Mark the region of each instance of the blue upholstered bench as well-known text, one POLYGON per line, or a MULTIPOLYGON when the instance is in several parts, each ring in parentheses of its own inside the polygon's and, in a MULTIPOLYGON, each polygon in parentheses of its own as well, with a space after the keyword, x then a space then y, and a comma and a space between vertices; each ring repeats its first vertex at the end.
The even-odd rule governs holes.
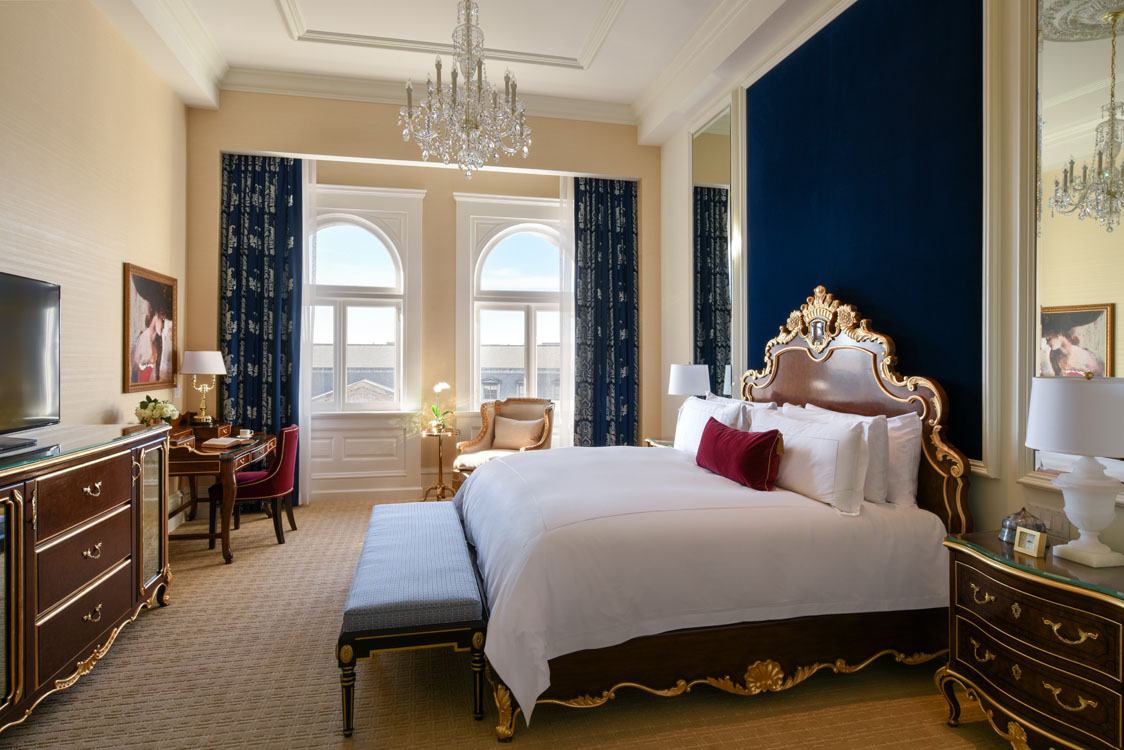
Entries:
POLYGON ((473 716, 478 720, 483 719, 483 652, 486 616, 482 586, 470 554, 459 515, 449 501, 377 505, 373 509, 346 605, 337 648, 343 701, 343 735, 350 737, 353 733, 355 662, 370 659, 378 652, 449 646, 458 651, 470 650, 473 685, 473 716))

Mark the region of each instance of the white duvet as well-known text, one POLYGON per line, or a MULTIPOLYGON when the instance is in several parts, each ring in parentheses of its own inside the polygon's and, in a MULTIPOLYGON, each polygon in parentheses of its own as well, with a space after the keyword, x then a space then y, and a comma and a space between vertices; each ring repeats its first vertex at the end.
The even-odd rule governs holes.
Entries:
POLYGON ((529 722, 536 700, 551 683, 547 660, 574 651, 610 646, 640 636, 683 628, 826 614, 946 607, 948 600, 945 529, 936 515, 914 507, 864 503, 860 516, 844 517, 827 505, 788 491, 756 492, 697 466, 687 454, 673 449, 614 447, 610 448, 567 448, 521 453, 487 463, 472 474, 455 497, 470 541, 476 548, 491 610, 485 651, 490 663, 511 689, 529 722))

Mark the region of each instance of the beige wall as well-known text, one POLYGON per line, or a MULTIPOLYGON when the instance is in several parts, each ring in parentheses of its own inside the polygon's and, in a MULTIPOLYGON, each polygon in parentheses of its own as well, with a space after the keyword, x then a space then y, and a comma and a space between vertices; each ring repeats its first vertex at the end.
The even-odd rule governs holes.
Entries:
MULTIPOLYGON (((178 278, 184 299, 185 173, 185 112, 182 103, 92 4, 82 2, 0 2, 0 207, 0 270, 61 284, 62 307, 61 376, 62 416, 66 423, 134 422, 133 410, 143 394, 123 394, 123 263, 129 262, 178 278)), ((152 392, 167 399, 172 390, 152 392)))
POLYGON ((1114 376, 1124 376, 1124 349, 1120 316, 1124 314, 1124 234, 1118 229, 1111 233, 1092 219, 1079 220, 1075 215, 1051 214, 1048 202, 1055 179, 1062 180, 1060 171, 1043 175, 1044 201, 1037 255, 1038 306, 1064 306, 1111 303, 1115 304, 1116 325, 1114 343, 1114 376))
POLYGON ((692 160, 693 180, 695 184, 718 185, 729 185, 731 181, 731 152, 729 135, 710 133, 700 133, 692 138, 692 160))
MULTIPOLYGON (((188 324, 186 335, 187 348, 217 347, 220 160, 221 151, 269 151, 303 155, 404 160, 420 164, 418 146, 402 141, 395 105, 224 91, 218 111, 188 109, 187 238, 190 294, 186 296, 188 324)), ((504 159, 504 166, 631 178, 640 180, 641 348, 641 432, 660 429, 660 229, 660 149, 637 145, 636 127, 530 117, 534 140, 529 159, 504 159)), ((558 177, 551 175, 517 175, 481 172, 466 180, 458 170, 429 167, 383 167, 318 162, 318 182, 430 189, 425 200, 423 318, 423 388, 439 379, 455 382, 455 314, 453 306, 456 254, 452 191, 538 195, 558 195, 558 177)))

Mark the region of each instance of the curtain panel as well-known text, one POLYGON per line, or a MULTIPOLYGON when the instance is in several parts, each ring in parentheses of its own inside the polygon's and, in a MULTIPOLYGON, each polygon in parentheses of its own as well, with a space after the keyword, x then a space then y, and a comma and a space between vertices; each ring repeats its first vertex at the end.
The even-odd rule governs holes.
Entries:
POLYGON ((639 348, 637 182, 589 178, 574 178, 575 241, 575 446, 636 445, 638 437, 639 397, 639 348))
POLYGON ((694 187, 694 363, 708 365, 712 393, 719 394, 724 392, 725 371, 731 360, 730 334, 731 310, 729 281, 728 220, 728 189, 713 187, 694 187))
MULTIPOLYGON (((220 347, 228 372, 221 398, 223 418, 237 426, 276 434, 284 427, 298 423, 303 242, 302 201, 302 163, 299 159, 223 154, 222 161, 221 253, 220 258, 220 347)), ((302 443, 307 446, 307 435, 302 435, 302 443)))

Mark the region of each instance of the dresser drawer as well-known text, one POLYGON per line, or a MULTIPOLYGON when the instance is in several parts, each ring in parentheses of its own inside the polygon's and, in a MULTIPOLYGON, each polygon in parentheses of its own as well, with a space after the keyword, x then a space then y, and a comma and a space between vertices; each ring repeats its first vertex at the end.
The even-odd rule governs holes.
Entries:
POLYGON ((974 672, 980 681, 1003 693, 1036 713, 1044 725, 1054 724, 1084 734, 1090 747, 1120 747, 1121 740, 1122 696, 1117 691, 1046 664, 1002 643, 972 621, 960 616, 955 621, 954 653, 952 659, 958 670, 974 672))
POLYGON ((44 545, 37 550, 38 612, 43 612, 73 592, 96 578, 131 554, 133 517, 131 504, 124 504, 90 525, 79 528, 44 545))
POLYGON ((55 672, 80 658, 86 658, 98 643, 98 639, 109 625, 127 613, 131 604, 134 581, 134 573, 131 560, 126 560, 102 578, 96 586, 75 597, 36 622, 34 635, 37 652, 37 687, 53 676, 55 672))
POLYGON ((43 540, 77 525, 115 506, 130 500, 132 495, 132 461, 130 452, 124 451, 40 477, 35 482, 37 509, 37 540, 43 540))
POLYGON ((981 569, 960 559, 955 564, 955 606, 977 615, 991 626, 1024 642, 1067 660, 1087 667, 1117 680, 1121 679, 1122 624, 1085 610, 1058 602, 1057 592, 1035 582, 1008 576, 990 567, 981 569))

